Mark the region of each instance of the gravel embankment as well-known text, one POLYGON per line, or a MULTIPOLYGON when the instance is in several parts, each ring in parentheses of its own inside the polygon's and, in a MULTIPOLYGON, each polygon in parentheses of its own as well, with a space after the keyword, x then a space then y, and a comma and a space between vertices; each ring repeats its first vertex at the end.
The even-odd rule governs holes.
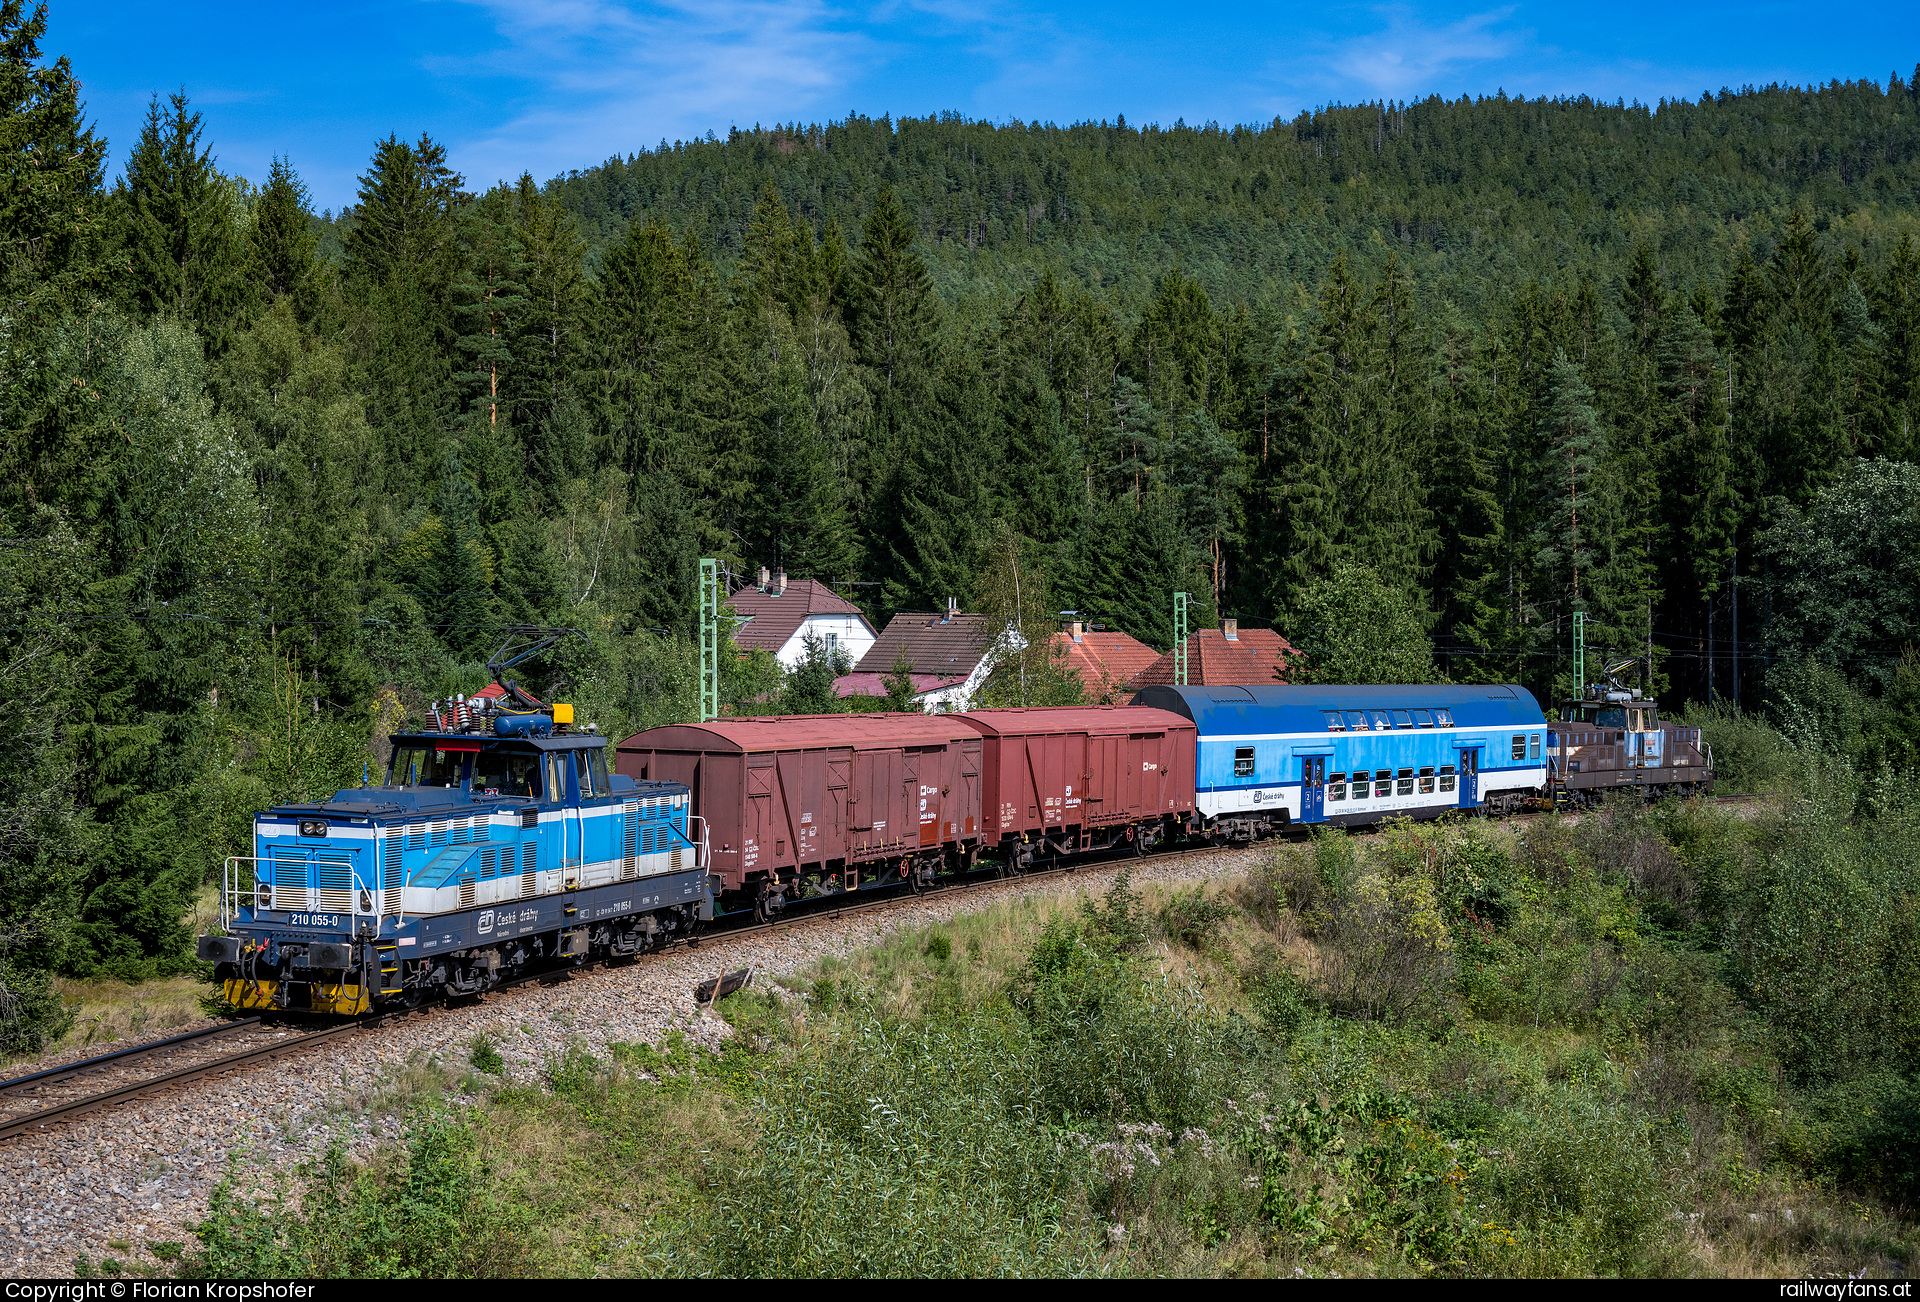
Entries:
POLYGON ((529 1081, 548 1057, 577 1042, 598 1053, 614 1042, 659 1041, 677 1029, 699 1044, 714 1046, 729 1033, 724 1023, 696 1007, 691 988, 701 980, 750 965, 770 977, 801 971, 822 957, 859 951, 895 929, 921 927, 1023 895, 1102 889, 1121 869, 1131 867, 1136 881, 1195 881, 1238 874, 1268 853, 1263 847, 1176 858, 1118 862, 934 895, 847 917, 803 922, 778 932, 706 939, 698 949, 680 949, 554 986, 529 986, 501 993, 476 1006, 441 1009, 344 1039, 345 1043, 79 1118, 65 1127, 0 1143, 0 1178, 11 1193, 0 1226, 0 1276, 70 1276, 78 1256, 146 1261, 149 1241, 194 1243, 187 1226, 204 1217, 208 1195, 235 1160, 248 1184, 261 1186, 337 1138, 359 1152, 400 1133, 398 1094, 406 1065, 439 1059, 463 1064, 475 1035, 493 1035, 513 1079, 529 1081))

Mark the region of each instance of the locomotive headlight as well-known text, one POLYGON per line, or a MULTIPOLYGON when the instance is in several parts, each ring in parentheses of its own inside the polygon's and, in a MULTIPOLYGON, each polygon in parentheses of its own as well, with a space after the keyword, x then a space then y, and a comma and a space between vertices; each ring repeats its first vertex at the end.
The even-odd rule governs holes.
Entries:
POLYGON ((263 883, 258 886, 257 894, 258 904, 261 909, 272 909, 272 889, 269 884, 263 883))
POLYGON ((298 825, 299 835, 304 837, 323 838, 328 835, 328 823, 324 820, 301 820, 298 825))

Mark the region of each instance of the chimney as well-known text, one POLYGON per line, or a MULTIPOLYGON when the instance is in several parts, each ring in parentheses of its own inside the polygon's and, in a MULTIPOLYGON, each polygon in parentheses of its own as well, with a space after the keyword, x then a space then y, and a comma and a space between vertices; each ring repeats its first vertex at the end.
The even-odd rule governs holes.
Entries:
POLYGON ((778 596, 783 594, 787 584, 787 575, 782 567, 774 572, 774 581, 773 595, 778 596))
POLYGON ((766 591, 770 585, 769 572, 767 567, 763 566, 758 568, 757 582, 756 586, 762 591, 766 591))
POLYGON ((1069 631, 1071 639, 1074 643, 1079 643, 1083 641, 1084 629, 1081 621, 1076 620, 1069 623, 1069 631))
POLYGON ((1237 619, 1223 619, 1221 627, 1224 639, 1230 641, 1237 641, 1237 619))
POLYGON ((956 600, 950 596, 947 600, 946 612, 940 623, 945 624, 951 623, 956 611, 956 600))

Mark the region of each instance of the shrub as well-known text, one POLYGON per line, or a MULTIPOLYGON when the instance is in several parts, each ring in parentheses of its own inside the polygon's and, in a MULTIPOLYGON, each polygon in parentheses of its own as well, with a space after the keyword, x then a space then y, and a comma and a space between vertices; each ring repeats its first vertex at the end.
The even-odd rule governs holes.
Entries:
POLYGON ((1450 995, 1452 984, 1451 941, 1432 880, 1415 875, 1395 877, 1369 870, 1323 907, 1318 930, 1322 941, 1320 987, 1329 1004, 1340 1013, 1370 1019, 1405 1019, 1436 1010, 1450 995))
POLYGON ((1679 1197, 1664 1175, 1671 1163, 1671 1141, 1625 1100, 1601 1097, 1586 1086, 1571 1084, 1555 1087, 1508 1123, 1489 1152, 1483 1183, 1516 1233, 1515 1249, 1494 1248, 1499 1265, 1529 1275, 1646 1274, 1671 1236, 1669 1215, 1679 1197))
POLYGON ((950 958, 952 950, 951 939, 943 932, 935 931, 928 937, 923 951, 938 962, 945 962, 950 958))
POLYGON ((1092 1265, 1097 1244, 1071 1214, 1086 1166, 1082 1150, 1042 1121, 1041 1083, 1016 1031, 976 1015, 945 1025, 899 1027, 868 1019, 834 1030, 768 1079, 754 1109, 758 1138, 737 1172, 715 1171, 718 1188, 700 1258, 664 1257, 663 1265, 677 1272, 776 1277, 987 1276, 1082 1273, 1092 1265))
POLYGON ((1784 735, 1755 714, 1742 712, 1723 700, 1709 707, 1690 702, 1676 721, 1701 728, 1704 740, 1711 746, 1718 791, 1732 793, 1759 793, 1770 789, 1790 774, 1792 747, 1784 735))
POLYGON ((1192 949, 1205 949, 1214 941, 1222 927, 1235 916, 1235 910, 1226 901, 1208 896, 1201 886, 1177 892, 1159 910, 1156 919, 1157 925, 1163 934, 1192 949))
POLYGON ((502 1073, 505 1065, 502 1057, 492 1039, 483 1033, 475 1036, 470 1043, 469 1062, 477 1071, 498 1075, 502 1073))
POLYGON ((1270 945, 1257 950, 1242 977, 1242 985, 1250 997, 1254 1012, 1266 1033, 1284 1042, 1291 1039, 1319 1010, 1311 987, 1288 967, 1277 948, 1270 945))
POLYGON ((390 1165, 354 1167, 337 1144, 308 1171, 298 1207, 285 1198, 258 1203, 237 1196, 229 1178, 210 1197, 208 1219, 193 1227, 201 1249, 184 1264, 184 1273, 206 1278, 496 1278, 528 1274, 533 1241, 531 1208, 495 1185, 475 1127, 443 1111, 427 1109, 410 1119, 405 1150, 390 1165))

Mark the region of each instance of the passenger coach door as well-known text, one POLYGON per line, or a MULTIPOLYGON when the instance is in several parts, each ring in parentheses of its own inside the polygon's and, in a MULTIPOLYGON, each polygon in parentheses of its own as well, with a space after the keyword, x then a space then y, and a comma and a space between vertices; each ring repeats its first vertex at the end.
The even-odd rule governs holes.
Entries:
POLYGON ((1479 803, 1479 783, 1478 779, 1480 750, 1476 749, 1464 749, 1459 752, 1459 781, 1458 785, 1459 807, 1464 808, 1475 808, 1479 803))
POLYGON ((1325 775, 1326 757, 1302 757, 1302 821, 1310 823, 1324 821, 1325 775))

